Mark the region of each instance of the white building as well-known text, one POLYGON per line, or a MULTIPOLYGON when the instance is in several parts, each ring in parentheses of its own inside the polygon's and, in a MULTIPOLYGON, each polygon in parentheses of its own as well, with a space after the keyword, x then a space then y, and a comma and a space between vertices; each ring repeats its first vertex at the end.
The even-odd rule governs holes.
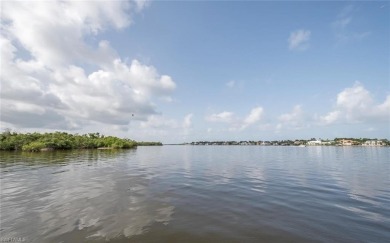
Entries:
POLYGON ((365 142, 364 141, 363 146, 383 146, 383 142, 380 140, 369 140, 365 142))
POLYGON ((322 145, 322 141, 320 140, 317 140, 313 141, 308 141, 307 144, 309 146, 315 146, 322 145))

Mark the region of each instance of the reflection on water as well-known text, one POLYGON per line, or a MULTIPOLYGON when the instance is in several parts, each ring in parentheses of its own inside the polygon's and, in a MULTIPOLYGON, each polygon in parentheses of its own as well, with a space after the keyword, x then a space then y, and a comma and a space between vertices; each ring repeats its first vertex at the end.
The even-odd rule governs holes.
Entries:
POLYGON ((59 151, 39 153, 1 152, 1 237, 24 237, 27 242, 139 242, 197 242, 201 241, 246 242, 298 242, 327 241, 350 242, 361 241, 384 242, 389 240, 390 224, 390 148, 304 147, 214 146, 165 146, 161 147, 142 147, 132 150, 93 150, 59 151))
POLYGON ((24 234, 31 241, 41 242, 42 238, 49 241, 57 239, 69 239, 77 235, 81 242, 83 238, 92 239, 97 238, 110 239, 121 235, 128 237, 143 233, 146 227, 157 221, 167 225, 175 208, 170 203, 170 198, 165 195, 153 192, 153 181, 147 178, 147 173, 127 163, 121 163, 121 161, 131 162, 136 151, 105 151, 87 150, 83 151, 36 153, 4 153, 1 164, 2 168, 1 200, 2 230, 7 237, 19 237, 24 234))

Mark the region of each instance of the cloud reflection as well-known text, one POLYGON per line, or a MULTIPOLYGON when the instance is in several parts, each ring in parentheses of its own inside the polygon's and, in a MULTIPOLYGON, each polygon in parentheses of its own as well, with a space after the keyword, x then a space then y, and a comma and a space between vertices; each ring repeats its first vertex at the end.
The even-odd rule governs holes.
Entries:
POLYGON ((144 170, 137 168, 137 164, 128 163, 124 160, 114 166, 117 161, 89 166, 88 163, 80 164, 69 163, 58 168, 58 166, 46 167, 36 170, 17 171, 10 176, 2 178, 7 186, 2 193, 2 212, 6 211, 10 213, 2 218, 3 230, 2 235, 8 235, 12 232, 17 236, 28 236, 28 241, 35 242, 42 242, 42 238, 48 241, 54 241, 65 238, 70 235, 78 235, 83 238, 101 238, 108 240, 119 236, 130 237, 144 233, 153 223, 168 224, 172 218, 175 207, 171 205, 169 196, 160 191, 157 184, 152 181, 144 170), (135 171, 139 174, 135 176, 128 173, 135 171), (125 169, 117 169, 122 166, 132 167, 125 169), (24 201, 19 200, 19 195, 23 195, 24 201), (61 173, 51 173, 61 169, 61 173))

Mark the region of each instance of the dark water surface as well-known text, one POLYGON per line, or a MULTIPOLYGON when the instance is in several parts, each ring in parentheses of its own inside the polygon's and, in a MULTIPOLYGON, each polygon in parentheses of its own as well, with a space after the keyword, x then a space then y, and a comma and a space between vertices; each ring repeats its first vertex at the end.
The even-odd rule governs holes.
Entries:
POLYGON ((390 148, 378 147, 303 147, 221 146, 165 146, 161 147, 140 147, 134 150, 102 151, 95 150, 35 153, 1 152, 1 240, 17 238, 30 242, 232 242, 390 242, 390 148))

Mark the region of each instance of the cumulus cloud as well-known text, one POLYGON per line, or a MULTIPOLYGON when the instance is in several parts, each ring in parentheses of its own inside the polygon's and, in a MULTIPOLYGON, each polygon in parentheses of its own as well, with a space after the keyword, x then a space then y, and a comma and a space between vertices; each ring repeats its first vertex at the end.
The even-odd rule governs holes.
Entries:
POLYGON ((153 118, 157 113, 157 103, 162 100, 168 100, 177 86, 170 76, 161 74, 152 66, 146 65, 137 60, 124 61, 107 40, 100 40, 100 34, 108 29, 124 29, 132 23, 132 15, 147 6, 146 1, 87 1, 73 1, 29 2, 9 1, 2 4, 1 28, 2 32, 0 37, 2 70, 1 77, 1 104, 2 112, 1 121, 20 127, 51 128, 56 129, 78 129, 88 124, 101 123, 116 126, 126 126, 133 120, 148 121, 149 117, 153 118))
POLYGON ((182 120, 182 121, 171 118, 168 118, 162 115, 158 114, 149 116, 146 121, 142 121, 140 124, 142 128, 156 128, 164 130, 175 129, 183 129, 183 130, 191 128, 192 124, 192 120, 193 114, 191 113, 185 116, 182 120))
POLYGON ((142 121, 140 126, 142 127, 140 128, 160 129, 165 130, 170 129, 174 129, 179 127, 179 123, 174 119, 170 119, 165 117, 161 115, 152 115, 148 117, 146 121, 142 121))
POLYGON ((292 50, 306 50, 309 46, 309 41, 311 36, 311 32, 308 30, 301 29, 291 33, 288 39, 289 49, 292 50))
POLYGON ((140 139, 148 139, 152 141, 161 140, 171 142, 185 141, 188 135, 191 133, 193 124, 192 123, 192 119, 194 115, 191 113, 184 116, 185 118, 177 119, 170 118, 160 114, 152 115, 148 116, 146 120, 140 122, 140 130, 134 131, 134 135, 140 139))
POLYGON ((370 122, 390 122, 390 95, 388 95, 383 103, 379 103, 375 102, 371 94, 363 85, 358 82, 356 82, 353 87, 346 88, 338 94, 334 110, 320 117, 320 122, 323 124, 329 124, 341 122, 351 123, 370 122))
POLYGON ((290 123, 294 122, 294 123, 301 120, 303 112, 301 107, 300 105, 296 105, 290 113, 286 113, 279 116, 279 120, 284 123, 290 123))
POLYGON ((231 131, 243 130, 250 126, 251 126, 257 123, 261 120, 263 116, 264 110, 262 107, 256 107, 251 110, 249 114, 245 117, 244 118, 236 117, 234 113, 232 112, 225 111, 220 113, 212 114, 206 117, 206 121, 213 122, 218 122, 225 123, 229 124, 230 128, 228 129, 231 131))
POLYGON ((263 115, 264 111, 262 107, 256 107, 251 110, 249 115, 244 119, 241 125, 241 129, 244 129, 256 123, 261 120, 261 119, 263 115))
POLYGON ((297 105, 295 106, 294 106, 291 112, 283 114, 278 117, 279 122, 280 122, 277 126, 278 129, 287 128, 296 129, 300 129, 307 125, 306 122, 303 110, 302 109, 301 105, 297 105))
POLYGON ((341 117, 341 112, 338 110, 334 110, 336 111, 332 111, 323 116, 320 117, 321 122, 324 124, 331 124, 337 122, 341 117))
POLYGON ((131 17, 129 13, 131 9, 129 2, 121 1, 114 1, 110 2, 100 1, 87 2, 81 1, 8 1, 3 4, 2 17, 4 32, 8 38, 21 44, 20 49, 24 49, 37 60, 51 67, 61 65, 65 65, 76 60, 88 61, 95 63, 96 61, 106 57, 105 53, 106 49, 103 41, 97 50, 86 43, 83 38, 90 35, 94 36, 108 28, 121 29, 127 27, 131 22, 131 17))
POLYGON ((224 112, 213 114, 210 115, 206 117, 206 120, 210 122, 220 122, 229 123, 233 122, 234 118, 234 113, 232 112, 224 111, 224 112))

